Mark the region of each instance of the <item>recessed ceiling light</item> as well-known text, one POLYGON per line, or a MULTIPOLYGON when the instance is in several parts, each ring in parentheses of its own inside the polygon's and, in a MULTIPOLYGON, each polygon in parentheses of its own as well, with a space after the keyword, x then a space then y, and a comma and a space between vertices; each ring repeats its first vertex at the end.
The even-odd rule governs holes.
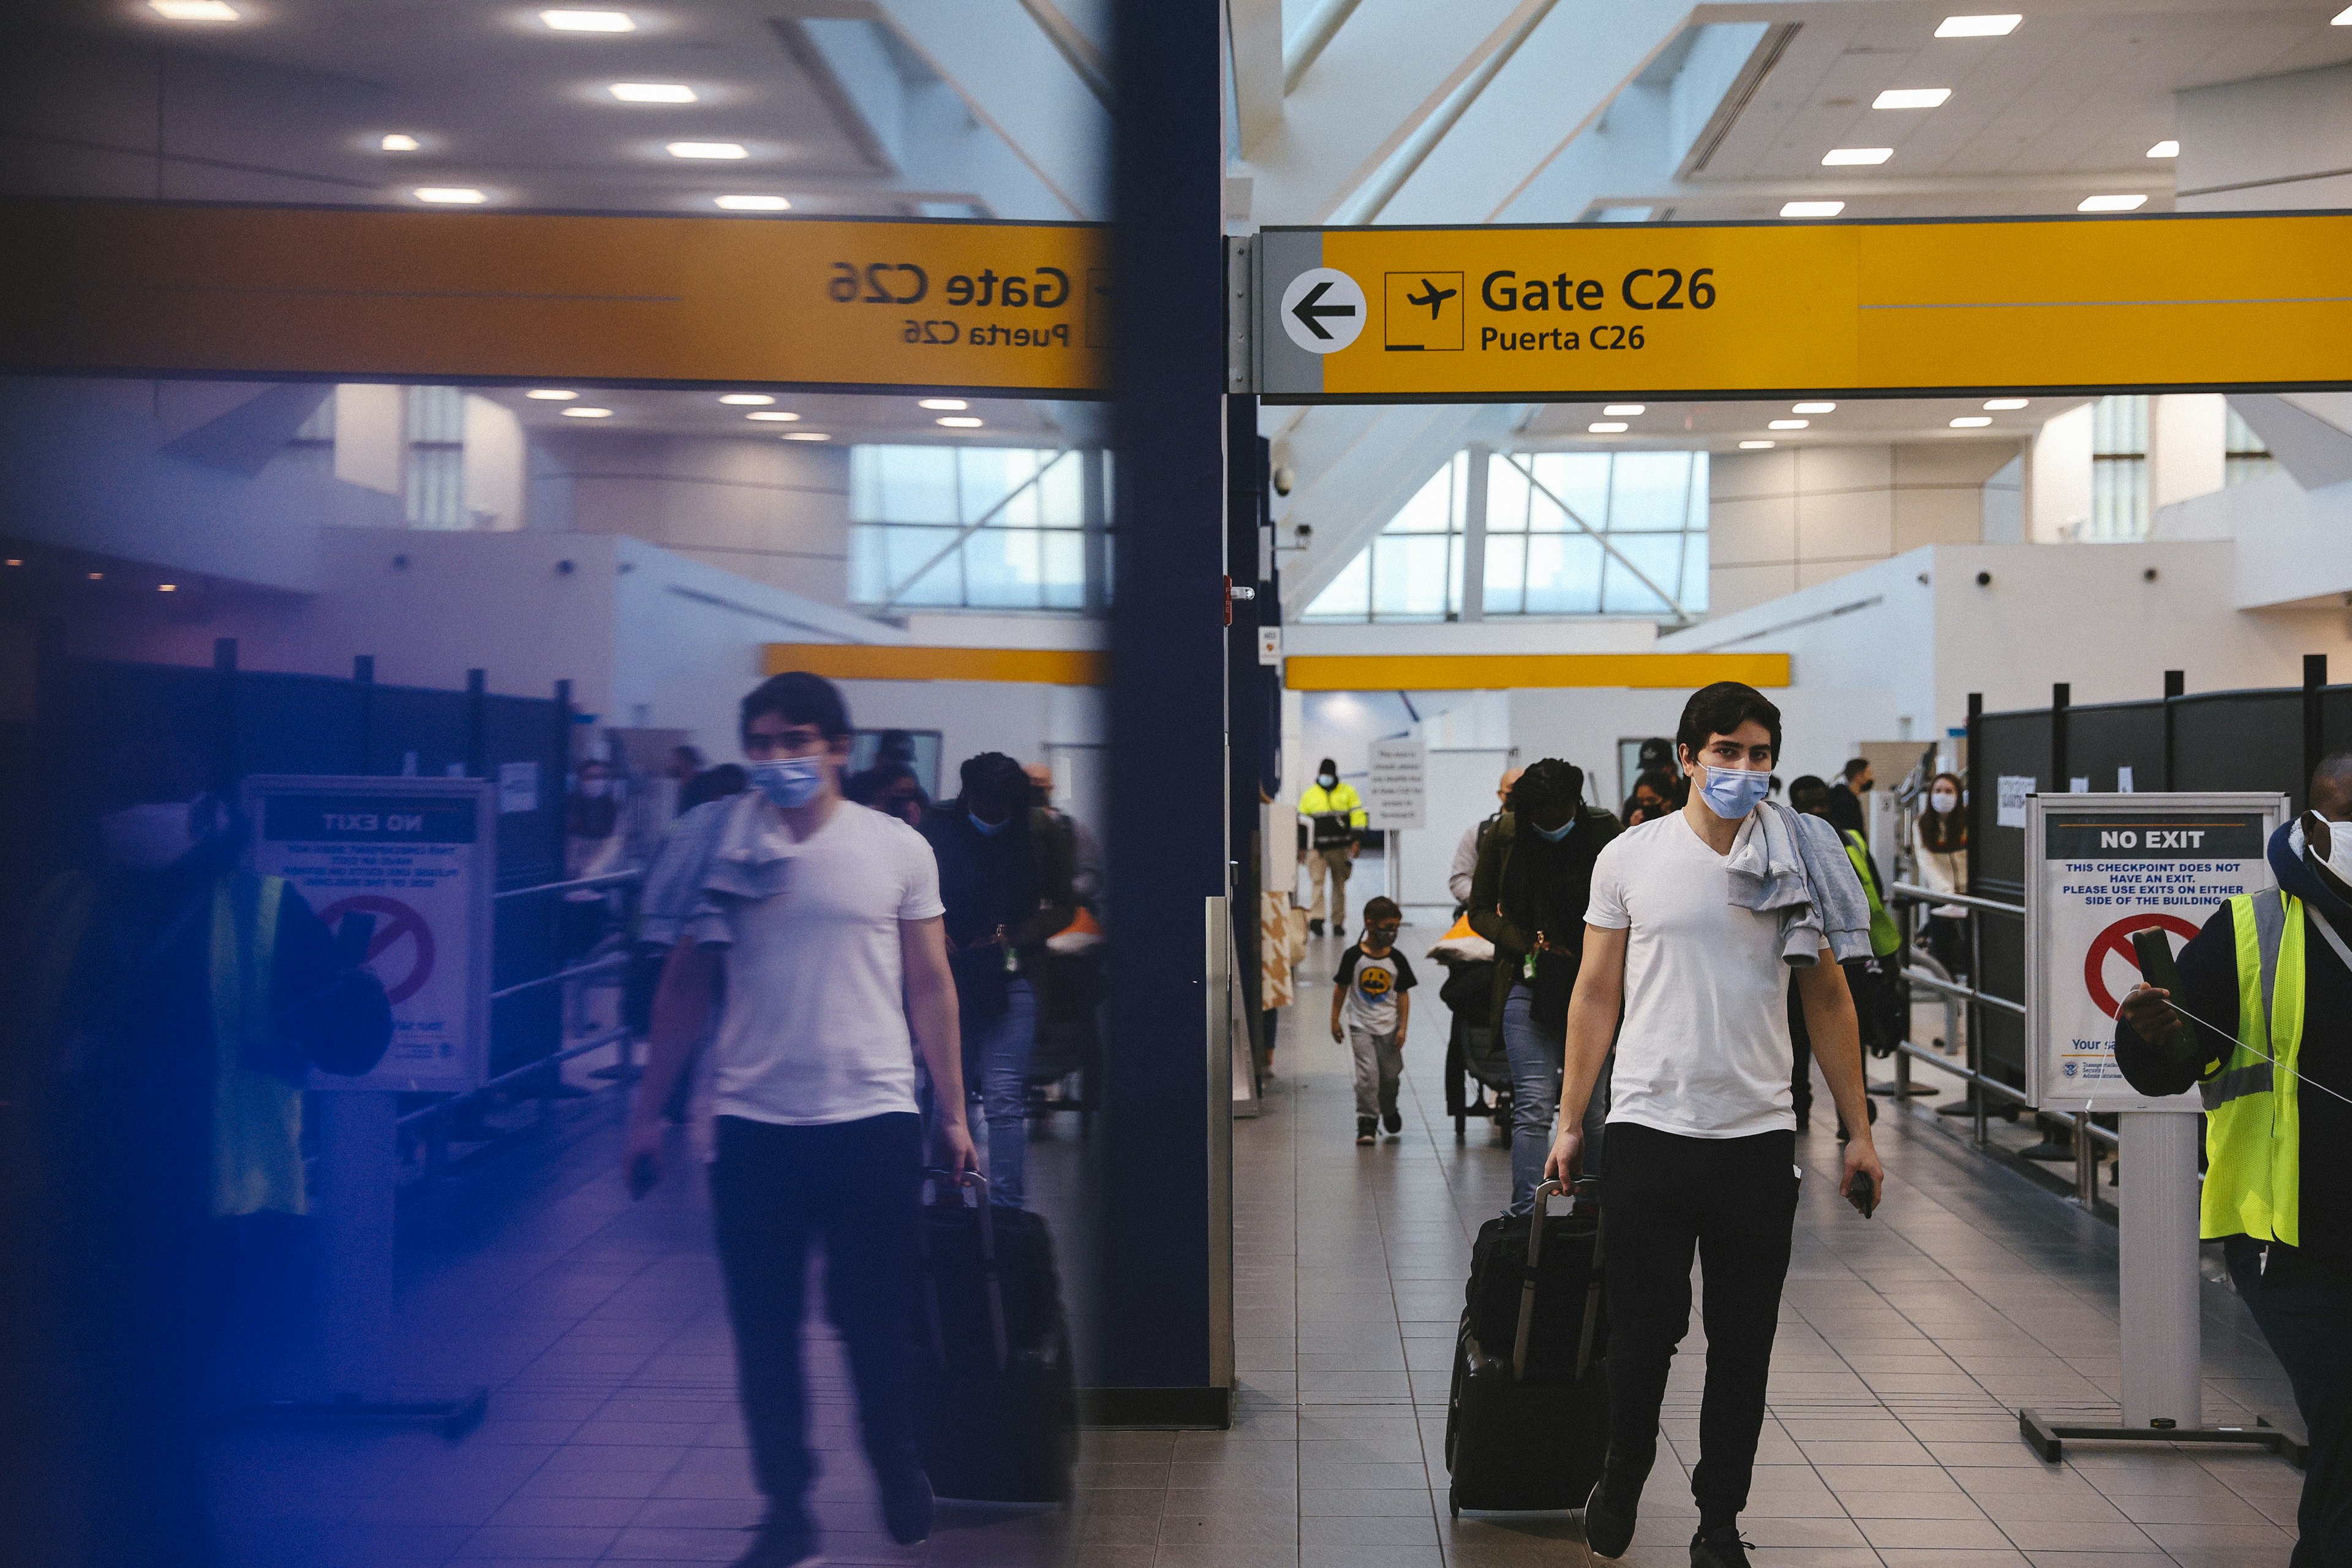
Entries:
POLYGON ((672 156, 683 159, 715 160, 739 160, 748 157, 748 150, 740 144, 730 142, 674 142, 667 144, 667 151, 672 156))
POLYGON ((724 211, 778 212, 790 210, 792 205, 788 198, 779 195, 726 195, 714 197, 714 205, 724 211))
POLYGON ((2168 159, 2179 157, 2181 146, 2178 140, 2167 139, 2158 142, 2148 148, 2146 156, 2150 159, 2168 159))
POLYGON ((1798 200, 1785 203, 1780 210, 1780 216, 1788 218, 1824 218, 1836 216, 1842 213, 1846 204, 1841 200, 1798 200))
POLYGON ((1924 89, 1890 89, 1881 91, 1873 101, 1872 108, 1879 110, 1923 110, 1939 107, 1950 97, 1952 89, 1946 88, 1927 88, 1924 89))
POLYGON ((626 33, 635 30, 636 24, 627 13, 604 10, 563 9, 549 9, 539 12, 541 22, 551 30, 596 33, 626 33))
POLYGON ((2347 6, 2346 10, 2339 13, 2331 18, 2331 26, 2352 26, 2352 6, 2347 6))
POLYGON ((104 572, 93 571, 87 574, 89 581, 100 581, 104 579, 104 572))
POLYGON ((185 22, 221 23, 239 21, 240 15, 235 7, 222 0, 149 0, 149 8, 163 19, 185 22))
POLYGON ((983 421, 980 417, 966 416, 946 416, 939 418, 936 423, 943 427, 957 428, 978 428, 983 426, 983 421))
POLYGON ((2025 398, 1996 398, 1988 400, 1983 405, 1984 409, 1995 411, 2011 411, 2023 409, 2028 406, 2030 400, 2025 398))
POLYGON ((158 592, 170 593, 176 591, 177 584, 170 583, 165 583, 158 584, 158 592))
POLYGON ((564 402, 575 399, 579 395, 576 391, 571 390, 541 388, 526 391, 526 397, 533 400, 564 402))
POLYGON ((1874 165, 1883 163, 1891 158, 1893 148, 1850 148, 1833 149, 1824 154, 1822 162, 1824 166, 1874 165))
POLYGON ((1775 430, 1796 430, 1808 428, 1810 421, 1802 418, 1790 418, 1768 421, 1768 428, 1775 430))
POLYGON ((390 133, 382 137, 379 142, 380 151, 402 153, 419 151, 421 143, 415 136, 404 133, 390 133))
POLYGON ((1775 447, 1778 443, 1768 439, 1750 439, 1738 442, 1739 449, 1748 450, 1768 449, 1775 447))
POLYGON ((602 419, 613 416, 614 410, 596 406, 577 406, 566 408, 561 411, 563 416, 588 419, 602 419))
POLYGON ((2112 195, 2096 195, 2084 198, 2078 205, 2078 212, 2094 213, 2126 212, 2136 210, 2148 199, 2145 194, 2116 194, 2112 195))
POLYGON ((466 187, 417 187, 411 194, 420 202, 440 205, 479 205, 487 200, 486 193, 477 188, 466 187))
POLYGON ((1613 417, 1631 417, 1644 415, 1647 405, 1640 404, 1616 404, 1604 406, 1602 412, 1605 416, 1613 417))
POLYGON ((1791 412, 1800 415, 1810 415, 1827 414, 1834 412, 1837 406, 1837 403, 1826 401, 1798 402, 1792 405, 1791 412))
POLYGON ((948 412, 966 410, 970 405, 964 399, 941 397, 919 400, 919 406, 927 410, 948 412))
POLYGON ((15 568, 23 566, 22 558, 7 558, 4 563, 8 567, 15 568))
POLYGON ((2022 16, 2015 14, 1947 16, 1942 20, 1934 36, 1939 38, 2000 37, 2011 32, 2021 23, 2022 16))
POLYGON ((823 442, 831 439, 827 433, 808 431, 784 432, 782 438, 787 440, 799 441, 823 442))
POLYGON ((762 406, 773 405, 777 399, 772 395, 753 393, 732 393, 719 395, 718 401, 722 405, 750 406, 762 406))
POLYGON ((1622 421, 1597 421, 1588 424, 1588 431, 1594 434, 1610 435, 1625 433, 1630 426, 1622 421))
POLYGON ((622 82, 611 84, 608 90, 616 100, 631 103, 690 104, 699 100, 695 89, 688 84, 622 82))
POLYGON ((1952 428, 1976 428, 1989 426, 1992 422, 1989 416, 1966 416, 1953 418, 1949 423, 1952 428))
POLYGON ((800 414, 788 411, 765 410, 750 413, 745 416, 750 420, 766 422, 797 422, 803 417, 800 414))

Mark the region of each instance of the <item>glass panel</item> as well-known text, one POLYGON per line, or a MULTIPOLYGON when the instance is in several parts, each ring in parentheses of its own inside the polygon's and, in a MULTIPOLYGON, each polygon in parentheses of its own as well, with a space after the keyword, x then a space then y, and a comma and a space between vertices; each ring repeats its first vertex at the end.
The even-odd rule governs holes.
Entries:
POLYGON ((1694 616, 1704 614, 1708 606, 1709 560, 1708 539, 1705 531, 1694 531, 1685 535, 1680 598, 1685 611, 1694 616))
POLYGON ((966 603, 976 607, 1034 608, 1041 605, 1039 534, 1034 530, 983 530, 971 536, 963 546, 967 595, 966 603))
POLYGON ((1593 614, 1600 608, 1601 551, 1596 542, 1581 533, 1571 536, 1532 534, 1527 542, 1527 582, 1525 612, 1531 615, 1593 614))
POLYGON ((1371 611, 1376 618, 1442 619, 1446 612, 1451 540, 1444 536, 1385 534, 1374 541, 1371 611))
POLYGON ((1045 527, 1076 530, 1084 525, 1084 458, 1073 450, 1051 463, 1037 486, 1038 498, 1037 510, 1040 523, 1045 527))
POLYGON ((1304 619, 1363 620, 1370 619, 1370 551, 1360 552, 1308 605, 1303 613, 1304 619))
POLYGON ((1436 472, 1385 526, 1384 533, 1444 533, 1453 527, 1455 515, 1452 508, 1454 476, 1463 460, 1458 458, 1436 472))
POLYGON ((1489 459, 1487 530, 1490 534, 1526 531, 1531 493, 1526 476, 1517 466, 1498 453, 1489 459))
POLYGON ((1037 534, 1043 574, 1043 606, 1059 609, 1081 609, 1085 601, 1085 542, 1083 534, 1060 528, 1037 534))
POLYGON ((1536 453, 1529 463, 1536 481, 1550 495, 1536 494, 1531 510, 1529 528, 1538 531, 1573 531, 1577 527, 1559 513, 1561 504, 1574 510, 1590 528, 1605 529, 1607 524, 1611 454, 1588 452, 1536 453))
POLYGON ((898 588, 954 538, 950 530, 920 527, 887 527, 875 530, 884 538, 887 562, 886 581, 890 586, 877 599, 896 595, 898 604, 928 606, 952 606, 962 603, 962 575, 959 552, 951 552, 917 582, 901 590, 898 588))
POLYGON ((1681 452, 1626 452, 1614 455, 1608 528, 1611 532, 1677 531, 1685 526, 1685 510, 1691 481, 1691 454, 1681 452))
POLYGON ((1503 537, 1489 536, 1486 552, 1484 612, 1487 616, 1521 614, 1525 609, 1525 574, 1528 538, 1523 532, 1503 537))
POLYGON ((1651 533, 1612 537, 1612 542, 1619 559, 1608 562, 1602 606, 1606 613, 1633 615, 1672 614, 1672 606, 1656 592, 1643 584, 1643 575, 1661 589, 1669 589, 1676 583, 1683 544, 1676 535, 1651 533))

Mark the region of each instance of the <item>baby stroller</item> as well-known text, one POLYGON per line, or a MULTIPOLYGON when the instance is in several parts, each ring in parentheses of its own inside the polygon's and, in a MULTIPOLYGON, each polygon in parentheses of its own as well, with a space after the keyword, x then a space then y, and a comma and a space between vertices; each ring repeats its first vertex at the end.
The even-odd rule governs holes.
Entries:
POLYGON ((1511 1124, 1512 1082, 1500 1032, 1488 1025, 1496 968, 1491 943, 1472 930, 1462 918, 1428 953, 1447 971, 1439 996, 1452 1014, 1444 1080, 1446 1113, 1454 1120, 1457 1144, 1466 1142, 1466 1122, 1473 1117, 1488 1118, 1507 1140, 1511 1124))

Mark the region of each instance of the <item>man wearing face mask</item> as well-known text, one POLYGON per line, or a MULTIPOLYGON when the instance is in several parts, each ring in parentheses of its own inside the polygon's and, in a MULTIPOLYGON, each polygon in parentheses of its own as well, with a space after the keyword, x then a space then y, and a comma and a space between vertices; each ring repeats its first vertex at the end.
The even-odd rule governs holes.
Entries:
POLYGON ((1305 860, 1313 891, 1309 918, 1310 934, 1323 935, 1328 882, 1330 925, 1334 934, 1346 934, 1346 889, 1369 817, 1356 789, 1339 780, 1335 761, 1328 757, 1320 762, 1315 782, 1301 793, 1297 808, 1308 829, 1309 840, 1305 860))
POLYGON ((2182 994, 2136 985, 2118 1010, 2116 1061, 2133 1088, 2153 1096, 2200 1089, 2207 1118, 2207 1168, 2200 1196, 2200 1236, 2221 1241, 2233 1283, 2287 1374, 2310 1438, 2292 1568, 2336 1568, 2352 1562, 2352 752, 2323 759, 2310 780, 2310 810, 2273 835, 2266 856, 2278 889, 2229 899, 2176 956, 2182 994))
MULTIPOLYGON (((1559 759, 1547 758, 1528 767, 1513 781, 1504 810, 1484 837, 1468 901, 1470 924, 1496 948, 1489 1026, 1501 1031, 1513 1083, 1511 1213, 1527 1213, 1542 1173, 1560 1090, 1568 1005, 1584 944, 1586 912, 1595 859, 1620 830, 1614 816, 1582 801, 1582 771, 1559 759)), ((1609 1102, 1605 1081, 1591 1098, 1588 1165, 1599 1172, 1600 1130, 1609 1102)))
POLYGON ((1784 985, 1793 970, 1816 1056, 1853 1137, 1845 1151, 1842 1194, 1862 1175, 1884 1186, 1866 1115, 1857 1020, 1830 941, 1800 954, 1780 912, 1746 902, 1732 877, 1735 847, 1765 797, 1780 742, 1780 710, 1751 687, 1721 681, 1692 695, 1678 725, 1678 757, 1693 785, 1684 809, 1624 832, 1594 864, 1581 965, 1567 1024, 1567 1067, 1546 1178, 1570 1181, 1583 1159, 1585 1109, 1614 1047, 1602 1197, 1606 1217, 1611 1427, 1607 1461, 1586 1507, 1586 1542, 1597 1557, 1622 1557, 1633 1539, 1639 1497, 1655 1457, 1659 1414, 1675 1350, 1688 1327, 1694 1253, 1704 1271, 1706 1371, 1693 1489, 1701 1518, 1689 1549, 1693 1568, 1749 1568, 1737 1518, 1748 1500, 1799 1193, 1784 985))
POLYGON ((815 1555, 817 1537, 804 1503, 812 1477, 801 1359, 806 1262, 812 1242, 823 1247, 827 1310, 847 1350, 866 1453, 877 1479, 885 1527, 901 1545, 924 1541, 932 1526, 932 1494, 916 1448, 910 1397, 923 1142, 913 1055, 919 1049, 936 1092, 937 1163, 961 1173, 978 1163, 966 1122, 955 991, 942 929, 938 865, 921 835, 888 816, 847 805, 839 791, 852 741, 847 711, 834 686, 813 674, 776 675, 743 700, 740 732, 752 787, 728 803, 697 879, 702 896, 667 961, 655 1001, 648 1061, 633 1100, 624 1150, 624 1173, 639 1194, 657 1179, 665 1144, 661 1111, 724 982, 724 1008, 711 1049, 716 1155, 711 1171, 713 1215, 738 1354, 740 1404, 768 1517, 738 1568, 789 1568, 815 1555))
POLYGON ((1036 1043, 1046 940, 1067 925, 1076 913, 1068 837, 1035 805, 1030 780, 1013 758, 992 751, 971 758, 961 766, 961 794, 929 813, 921 829, 938 858, 950 958, 957 986, 967 1081, 978 1084, 987 1119, 989 1196, 992 1203, 1019 1208, 1024 1202, 1027 1075, 1036 1043))

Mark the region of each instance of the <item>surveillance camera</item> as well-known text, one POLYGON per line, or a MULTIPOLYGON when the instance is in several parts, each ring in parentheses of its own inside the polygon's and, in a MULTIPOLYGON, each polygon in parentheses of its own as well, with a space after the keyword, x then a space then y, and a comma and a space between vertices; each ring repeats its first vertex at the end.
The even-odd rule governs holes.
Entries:
POLYGON ((1286 497, 1291 494, 1295 484, 1295 476, 1293 470, 1285 465, 1274 468, 1272 474, 1272 486, 1276 495, 1286 497))
POLYGON ((1976 575, 1975 581, 1979 586, 1989 586, 1992 581, 1992 574, 1988 571, 1979 571, 1976 575))
POLYGON ((2158 577, 2158 570, 2155 567, 2151 566, 2145 569, 2143 573, 2143 580, 2151 583, 2156 582, 2158 577))
POLYGON ((1306 547, 1311 540, 1313 531, 1311 524, 1300 523, 1295 531, 1295 541, 1301 547, 1306 547))

